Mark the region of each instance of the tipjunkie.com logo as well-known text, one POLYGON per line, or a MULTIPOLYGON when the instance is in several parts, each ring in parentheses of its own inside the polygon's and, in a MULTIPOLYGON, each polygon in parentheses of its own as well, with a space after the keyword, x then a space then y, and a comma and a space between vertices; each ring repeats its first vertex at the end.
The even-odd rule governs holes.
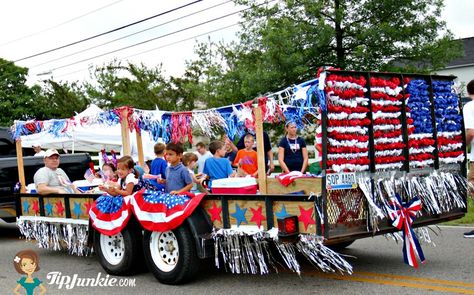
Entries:
POLYGON ((60 272, 54 271, 50 272, 46 275, 47 283, 50 285, 56 285, 58 289, 72 289, 76 287, 135 287, 136 283, 135 278, 120 278, 110 277, 108 274, 104 276, 99 272, 96 277, 81 277, 77 274, 69 275, 64 275, 60 272))

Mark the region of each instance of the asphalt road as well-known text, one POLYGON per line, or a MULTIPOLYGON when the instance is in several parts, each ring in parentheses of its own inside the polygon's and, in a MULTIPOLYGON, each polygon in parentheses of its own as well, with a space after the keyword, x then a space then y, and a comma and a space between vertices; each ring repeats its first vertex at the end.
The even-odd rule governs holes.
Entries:
POLYGON ((195 281, 183 286, 173 286, 163 285, 156 281, 151 273, 143 273, 130 277, 108 277, 99 264, 96 256, 88 257, 80 257, 70 256, 65 253, 39 249, 31 242, 18 238, 18 232, 12 225, 0 226, 0 264, 1 268, 0 281, 0 294, 11 294, 20 276, 15 270, 12 263, 14 256, 18 251, 30 248, 35 249, 40 256, 40 271, 34 274, 44 283, 47 290, 46 294, 217 294, 373 294, 474 294, 474 239, 464 239, 461 234, 468 229, 464 227, 442 227, 439 235, 431 235, 436 246, 422 245, 427 261, 416 270, 404 264, 401 251, 402 245, 382 237, 370 238, 359 240, 342 252, 355 258, 347 257, 354 269, 354 275, 323 274, 308 264, 303 264, 303 272, 301 276, 284 270, 270 275, 233 275, 216 269, 212 266, 205 267, 199 274, 195 281), (80 287, 76 286, 72 289, 60 288, 58 283, 49 284, 47 273, 60 272, 62 276, 72 277, 76 274, 80 278, 100 278, 102 282, 116 279, 117 283, 134 286, 112 287, 108 286, 80 287))

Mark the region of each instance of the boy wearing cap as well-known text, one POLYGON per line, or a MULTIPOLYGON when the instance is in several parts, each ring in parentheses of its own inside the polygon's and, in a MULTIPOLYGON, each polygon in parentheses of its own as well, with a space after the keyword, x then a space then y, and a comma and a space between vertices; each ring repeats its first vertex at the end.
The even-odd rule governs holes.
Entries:
POLYGON ((41 148, 41 145, 38 143, 34 143, 32 146, 33 149, 35 153, 34 156, 39 156, 44 157, 45 151, 44 152, 41 148))
POLYGON ((70 182, 69 178, 63 170, 59 168, 60 160, 60 155, 56 149, 48 149, 43 156, 45 167, 40 168, 34 175, 34 182, 38 193, 43 195, 48 194, 80 193, 74 185, 70 182))

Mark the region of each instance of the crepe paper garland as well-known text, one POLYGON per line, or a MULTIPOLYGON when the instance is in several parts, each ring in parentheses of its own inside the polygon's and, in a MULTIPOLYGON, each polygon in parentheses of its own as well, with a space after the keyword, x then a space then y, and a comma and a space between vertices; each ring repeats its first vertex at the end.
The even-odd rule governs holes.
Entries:
POLYGON ((410 159, 410 167, 425 167, 434 164, 432 153, 434 151, 433 122, 431 115, 431 104, 429 94, 429 84, 423 79, 412 79, 406 81, 406 92, 408 93, 409 97, 407 101, 407 115, 413 120, 411 125, 409 127, 411 131, 408 142, 410 159))
POLYGON ((402 136, 401 124, 400 117, 401 119, 402 101, 405 97, 401 93, 400 80, 396 77, 387 78, 375 77, 371 77, 370 82, 371 87, 372 109, 372 114, 374 134, 374 146, 377 156, 375 160, 376 164, 374 169, 379 170, 397 169, 402 168, 405 157, 401 155, 405 146, 402 136), (380 152, 386 152, 385 155, 380 152))
POLYGON ((327 96, 327 118, 328 136, 327 140, 328 144, 327 150, 328 168, 336 172, 347 171, 364 171, 368 169, 370 161, 368 157, 368 127, 371 123, 368 114, 369 110, 368 105, 369 98, 365 97, 367 90, 365 86, 367 82, 363 76, 358 77, 347 75, 330 74, 326 77, 325 84, 325 88, 327 96))
POLYGON ((360 126, 334 126, 332 127, 328 127, 327 130, 330 134, 332 132, 345 133, 349 133, 366 134, 368 133, 368 129, 360 126))
POLYGON ((453 88, 455 82, 451 81, 447 81, 433 80, 433 92, 435 107, 435 115, 436 127, 438 131, 438 138, 439 160, 441 164, 459 163, 464 161, 464 152, 462 148, 462 138, 460 131, 462 127, 462 118, 459 107, 459 99, 453 88))

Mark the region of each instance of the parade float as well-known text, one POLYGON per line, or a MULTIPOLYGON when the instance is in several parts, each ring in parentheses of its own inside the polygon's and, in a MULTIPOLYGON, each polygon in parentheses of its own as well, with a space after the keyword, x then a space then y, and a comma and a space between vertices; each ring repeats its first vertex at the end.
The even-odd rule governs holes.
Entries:
MULTIPOLYGON (((68 249, 72 254, 85 255, 91 252, 92 244, 102 266, 108 273, 119 275, 132 274, 145 260, 150 270, 161 283, 180 284, 192 279, 198 270, 199 261, 208 262, 211 257, 215 265, 234 273, 265 274, 277 269, 276 259, 296 273, 301 273, 299 258, 304 257, 324 272, 352 273, 352 266, 332 248, 342 249, 357 239, 385 234, 403 242, 403 260, 414 267, 425 260, 421 245, 429 236, 426 226, 461 217, 466 213, 467 182, 465 178, 466 157, 462 108, 453 87, 454 77, 444 76, 326 70, 315 79, 241 104, 212 109, 186 112, 146 111, 126 107, 102 112, 80 119, 81 127, 103 128, 120 123, 125 155, 131 151, 126 146, 130 131, 134 129, 139 143, 140 134, 148 132, 151 138, 171 142, 193 141, 192 131, 196 130, 210 138, 218 138, 223 132, 231 139, 239 137, 244 127, 255 128, 259 155, 258 190, 257 194, 243 194, 231 187, 218 193, 176 196, 150 191, 144 188, 129 196, 89 195, 41 195, 21 193, 17 196, 18 224, 23 235, 37 240, 40 247, 55 249, 68 249), (266 177, 263 150, 263 123, 283 124, 287 120, 296 121, 300 127, 306 124, 316 124, 316 144, 322 152, 321 174, 287 178, 283 185, 280 178, 266 177)), ((37 122, 38 130, 32 131, 21 126, 33 122, 16 122, 12 129, 16 139, 40 132, 58 133, 68 132, 67 122, 37 122)))

